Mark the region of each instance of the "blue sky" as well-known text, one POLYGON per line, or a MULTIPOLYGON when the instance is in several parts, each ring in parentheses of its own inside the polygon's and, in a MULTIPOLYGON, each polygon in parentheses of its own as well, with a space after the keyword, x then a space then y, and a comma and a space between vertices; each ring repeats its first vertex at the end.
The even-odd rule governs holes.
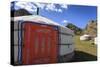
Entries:
POLYGON ((15 8, 16 10, 21 8, 25 8, 27 10, 31 13, 32 13, 36 12, 37 8, 36 10, 37 5, 40 9, 39 14, 40 15, 46 17, 60 24, 65 26, 67 23, 71 23, 81 28, 84 28, 89 21, 92 20, 96 20, 97 18, 97 10, 96 6, 89 6, 75 5, 61 4, 51 4, 37 3, 32 3, 34 2, 29 3, 25 2, 21 3, 17 3, 16 1, 15 8))

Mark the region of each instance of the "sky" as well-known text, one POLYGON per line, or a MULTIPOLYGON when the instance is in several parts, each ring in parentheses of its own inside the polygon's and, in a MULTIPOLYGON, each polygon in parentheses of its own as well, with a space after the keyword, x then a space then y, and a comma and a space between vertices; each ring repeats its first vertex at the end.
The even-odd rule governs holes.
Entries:
MULTIPOLYGON (((54 21, 64 26, 68 24, 66 23, 71 23, 81 28, 85 28, 86 24, 91 20, 97 20, 97 7, 95 6, 89 6, 75 5, 62 4, 48 3, 41 3, 27 2, 14 2, 14 7, 12 10, 15 9, 13 10, 17 10, 23 8, 30 12, 32 14, 36 13, 37 9, 38 6, 39 8, 39 15, 45 17, 54 21)), ((13 5, 13 4, 11 4, 11 9, 13 5)))

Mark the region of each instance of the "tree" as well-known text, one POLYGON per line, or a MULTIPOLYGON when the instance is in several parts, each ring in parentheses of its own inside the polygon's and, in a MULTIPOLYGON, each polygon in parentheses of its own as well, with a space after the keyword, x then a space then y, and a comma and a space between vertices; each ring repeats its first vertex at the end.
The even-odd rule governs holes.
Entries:
POLYGON ((82 29, 78 27, 71 23, 69 23, 65 26, 68 28, 72 30, 73 30, 76 35, 81 35, 82 33, 82 29))
POLYGON ((24 9, 20 9, 18 10, 12 10, 11 13, 11 17, 22 16, 29 15, 33 15, 31 14, 26 10, 24 9))
POLYGON ((96 20, 93 20, 89 21, 84 30, 84 34, 88 34, 93 36, 96 37, 97 35, 97 21, 96 20))

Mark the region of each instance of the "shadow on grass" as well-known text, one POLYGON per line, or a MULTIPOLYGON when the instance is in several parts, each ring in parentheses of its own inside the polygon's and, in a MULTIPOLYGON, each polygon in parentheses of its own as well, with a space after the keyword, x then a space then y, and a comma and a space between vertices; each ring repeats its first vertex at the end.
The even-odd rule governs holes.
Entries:
POLYGON ((75 51, 74 59, 70 62, 76 62, 89 61, 96 61, 97 60, 97 56, 92 55, 81 51, 75 51))

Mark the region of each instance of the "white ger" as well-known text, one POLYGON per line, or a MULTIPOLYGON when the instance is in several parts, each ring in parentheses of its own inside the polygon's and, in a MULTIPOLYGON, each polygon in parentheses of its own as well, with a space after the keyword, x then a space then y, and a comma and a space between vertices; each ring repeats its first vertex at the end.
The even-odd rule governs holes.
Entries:
MULTIPOLYGON (((14 61, 16 64, 19 60, 20 61, 21 56, 19 56, 21 52, 20 51, 20 47, 19 49, 18 44, 19 46, 23 44, 21 44, 22 42, 20 40, 22 39, 18 38, 19 34, 18 36, 18 30, 19 32, 21 28, 20 25, 18 27, 19 22, 24 23, 27 21, 30 22, 38 24, 41 26, 44 26, 41 24, 44 24, 45 26, 44 25, 45 28, 47 24, 47 27, 49 25, 57 27, 59 29, 56 29, 58 33, 59 36, 56 36, 57 39, 58 37, 58 41, 55 42, 57 42, 56 46, 57 48, 57 52, 56 50, 57 54, 56 57, 57 55, 57 62, 64 62, 72 60, 72 59, 74 55, 74 43, 73 38, 74 34, 73 31, 68 28, 61 25, 47 18, 41 16, 35 15, 29 15, 27 16, 14 17, 13 16, 12 21, 14 24, 14 61), (19 40, 19 43, 18 41, 19 40)), ((52 47, 51 50, 53 49, 52 47)), ((50 34, 52 34, 51 32, 50 34)), ((23 40, 23 37, 22 38, 23 40)))

